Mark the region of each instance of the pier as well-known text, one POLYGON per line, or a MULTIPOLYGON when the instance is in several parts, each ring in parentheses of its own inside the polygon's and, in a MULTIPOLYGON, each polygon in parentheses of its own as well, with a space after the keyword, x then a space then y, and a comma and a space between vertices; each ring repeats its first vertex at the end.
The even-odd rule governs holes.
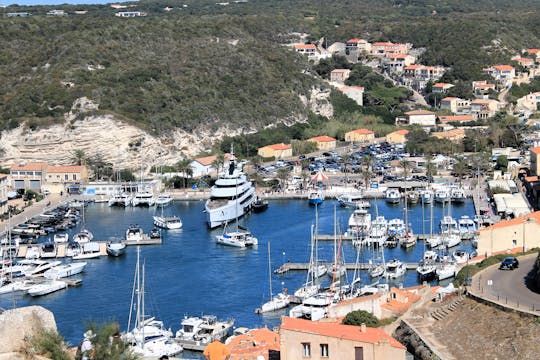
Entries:
MULTIPOLYGON (((291 271, 308 271, 310 264, 308 263, 283 263, 278 269, 274 270, 274 274, 282 274, 291 271)), ((357 264, 353 263, 345 263, 347 270, 352 270, 356 269, 363 270, 367 270, 374 265, 367 263, 361 263, 357 264)), ((409 270, 416 270, 418 266, 418 263, 404 263, 408 271, 409 270)))

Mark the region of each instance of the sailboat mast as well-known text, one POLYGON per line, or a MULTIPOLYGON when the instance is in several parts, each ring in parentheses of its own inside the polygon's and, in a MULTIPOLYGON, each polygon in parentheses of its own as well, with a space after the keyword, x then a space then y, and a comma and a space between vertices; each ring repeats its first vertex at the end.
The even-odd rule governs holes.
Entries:
POLYGON ((268 262, 269 280, 270 300, 272 300, 272 286, 271 265, 270 248, 270 242, 268 242, 268 262))

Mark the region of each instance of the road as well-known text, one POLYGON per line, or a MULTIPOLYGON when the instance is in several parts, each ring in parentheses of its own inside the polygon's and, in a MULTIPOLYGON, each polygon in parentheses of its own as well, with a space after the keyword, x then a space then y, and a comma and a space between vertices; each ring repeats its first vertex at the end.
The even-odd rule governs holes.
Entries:
POLYGON ((496 300, 502 303, 523 309, 538 311, 540 310, 540 294, 531 291, 526 285, 526 281, 529 273, 533 268, 537 254, 533 254, 518 258, 520 263, 518 268, 512 271, 504 270, 499 270, 497 266, 491 267, 474 277, 472 285, 472 290, 482 296, 486 296, 491 299, 496 300))

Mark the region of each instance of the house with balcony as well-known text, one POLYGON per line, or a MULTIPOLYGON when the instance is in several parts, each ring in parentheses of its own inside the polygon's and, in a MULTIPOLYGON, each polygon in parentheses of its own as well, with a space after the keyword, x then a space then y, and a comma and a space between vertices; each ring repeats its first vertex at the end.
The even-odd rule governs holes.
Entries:
POLYGON ((390 42, 376 42, 371 45, 371 55, 382 57, 387 57, 393 54, 407 54, 412 47, 412 44, 397 44, 390 42))
POLYGON ((517 102, 517 106, 518 108, 527 109, 532 111, 536 111, 539 107, 538 104, 540 104, 540 92, 533 92, 535 93, 530 93, 523 97, 518 99, 517 102))
POLYGON ((7 174, 0 174, 0 215, 2 215, 8 212, 8 189, 9 185, 8 176, 7 174))
POLYGON ((446 93, 446 92, 454 86, 453 84, 443 83, 435 83, 432 88, 432 92, 436 94, 446 93))
POLYGON ((531 58, 516 56, 517 57, 512 57, 511 60, 515 61, 521 66, 526 69, 532 68, 535 67, 535 60, 531 58))
POLYGON ((349 78, 351 70, 349 69, 335 69, 331 71, 330 76, 330 80, 331 82, 342 83, 349 78))
POLYGON ((500 103, 496 100, 492 99, 475 99, 471 101, 471 113, 475 115, 477 119, 486 119, 494 116, 500 107, 500 103))
POLYGON ((414 63, 417 59, 413 56, 408 54, 389 54, 384 60, 385 68, 388 73, 400 73, 404 72, 404 68, 414 63))
POLYGON ((371 51, 371 44, 367 41, 363 39, 359 39, 355 38, 347 41, 345 46, 346 50, 350 51, 351 52, 353 51, 370 53, 371 51))
POLYGON ((436 123, 436 117, 435 113, 430 111, 424 110, 414 110, 405 113, 403 117, 397 117, 395 123, 396 125, 401 126, 415 125, 419 125, 423 127, 435 127, 436 123))
POLYGON ((371 141, 375 139, 375 134, 373 131, 366 129, 357 129, 345 133, 344 138, 345 141, 350 142, 366 142, 371 141))
POLYGON ((530 56, 537 62, 540 60, 540 49, 534 48, 529 49, 525 50, 525 53, 530 56))
POLYGON ((417 90, 421 90, 424 89, 429 81, 435 82, 443 76, 445 71, 444 67, 438 66, 428 66, 417 64, 412 64, 404 68, 403 76, 401 80, 404 85, 411 87, 417 90))
POLYGON ((438 118, 440 122, 443 126, 448 124, 455 123, 464 124, 476 121, 475 117, 471 114, 468 114, 464 115, 453 115, 449 116, 445 115, 440 115, 438 118))
POLYGON ((353 360, 406 360, 406 347, 379 328, 369 328, 364 325, 358 326, 345 325, 335 322, 318 322, 287 317, 282 317, 282 322, 280 328, 280 338, 281 342, 280 355, 281 360, 313 359, 311 360, 328 359, 353 360))
POLYGON ((24 190, 29 189, 38 192, 40 192, 42 186, 45 181, 46 169, 49 164, 42 162, 37 162, 35 163, 23 163, 12 165, 10 169, 10 176, 12 184, 11 185, 14 189, 19 190, 19 189, 24 190))
POLYGON ((432 133, 432 136, 437 138, 440 139, 446 139, 452 142, 456 143, 460 143, 463 139, 465 136, 465 130, 460 128, 455 128, 457 129, 453 129, 446 131, 432 133))
POLYGON ((312 44, 295 44, 293 47, 295 52, 306 55, 310 58, 316 56, 317 54, 317 50, 316 45, 312 44))
POLYGON ((470 100, 463 99, 455 97, 446 97, 440 100, 440 110, 448 110, 454 114, 463 113, 469 112, 471 103, 470 100))
POLYGON ((516 75, 515 68, 510 65, 495 65, 490 67, 483 69, 484 73, 491 76, 496 80, 501 82, 505 86, 510 86, 516 75))
POLYGON ((363 101, 364 87, 356 86, 343 86, 338 88, 338 90, 343 93, 343 94, 356 102, 359 106, 363 106, 363 101))
POLYGON ((316 143, 317 149, 320 150, 325 151, 332 150, 336 148, 336 139, 333 138, 328 136, 316 136, 318 137, 314 137, 307 140, 308 141, 316 143))
POLYGON ((258 149, 258 155, 263 158, 267 158, 282 159, 292 157, 293 150, 291 145, 280 143, 278 144, 274 144, 265 146, 258 149))
POLYGON ((495 92, 496 88, 495 84, 489 83, 485 80, 481 80, 483 81, 473 81, 472 84, 474 96, 477 98, 480 98, 487 99, 490 92, 495 92))

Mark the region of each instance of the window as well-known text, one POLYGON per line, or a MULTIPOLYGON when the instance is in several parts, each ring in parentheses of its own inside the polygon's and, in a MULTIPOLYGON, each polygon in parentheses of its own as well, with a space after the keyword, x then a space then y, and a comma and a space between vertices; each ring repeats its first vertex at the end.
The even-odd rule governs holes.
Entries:
POLYGON ((64 180, 66 180, 67 182, 68 178, 68 174, 65 174, 64 176, 64 180))
POLYGON ((72 175, 72 180, 77 180, 77 175, 75 174, 72 175))
POLYGON ((321 353, 321 357, 329 357, 328 346, 328 344, 320 344, 321 353))
POLYGON ((303 357, 311 357, 311 350, 310 343, 302 343, 302 345, 303 353, 302 351, 303 357))
POLYGON ((513 239, 515 240, 512 240, 514 248, 516 245, 517 247, 517 240, 513 239))

